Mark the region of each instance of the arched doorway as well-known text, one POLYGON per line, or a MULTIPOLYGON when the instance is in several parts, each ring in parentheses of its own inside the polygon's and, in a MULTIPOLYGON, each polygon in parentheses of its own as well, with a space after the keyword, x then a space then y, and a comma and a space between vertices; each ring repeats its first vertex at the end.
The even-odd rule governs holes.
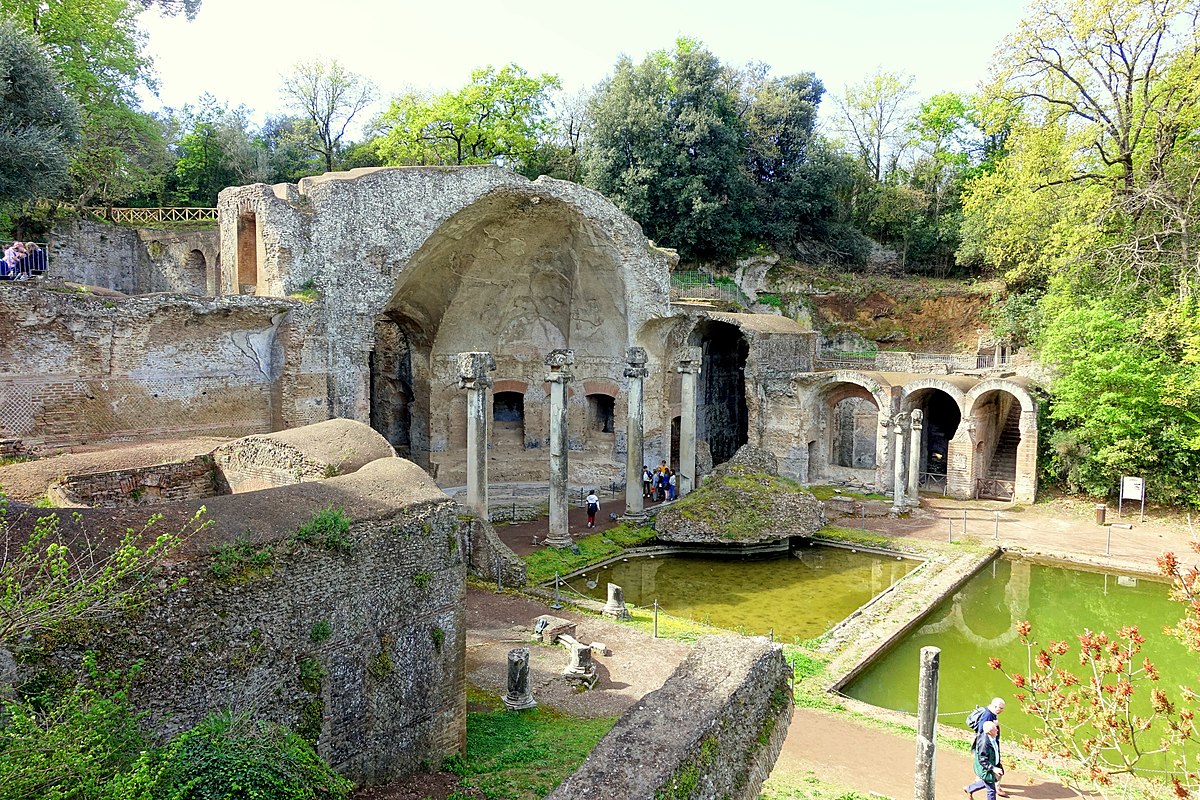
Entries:
POLYGON ((416 398, 414 375, 421 367, 423 356, 414 346, 414 335, 396 320, 390 317, 383 317, 375 323, 375 345, 369 357, 371 392, 370 425, 390 442, 399 456, 407 458, 427 467, 427 420, 424 413, 414 407, 416 398), (414 415, 418 424, 414 427, 414 415))
POLYGON ((925 387, 917 389, 908 395, 904 405, 907 412, 916 409, 922 410, 921 448, 919 460, 923 486, 945 488, 949 469, 951 443, 959 429, 962 417, 958 402, 951 394, 938 387, 925 387))
POLYGON ((813 433, 816 438, 809 443, 808 482, 815 482, 822 479, 861 484, 879 488, 880 460, 887 447, 886 429, 880 426, 880 403, 886 402, 878 386, 871 388, 873 384, 864 376, 854 376, 847 373, 837 375, 818 392, 817 426, 813 433))

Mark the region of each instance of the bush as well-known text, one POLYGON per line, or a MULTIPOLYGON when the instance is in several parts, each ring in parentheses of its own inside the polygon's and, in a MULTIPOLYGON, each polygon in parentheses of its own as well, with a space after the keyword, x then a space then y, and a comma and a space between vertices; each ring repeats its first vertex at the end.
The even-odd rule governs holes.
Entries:
POLYGON ((253 798, 257 800, 343 800, 353 785, 337 774, 318 756, 313 748, 295 733, 275 724, 251 719, 249 715, 224 712, 210 715, 195 727, 177 737, 161 753, 144 755, 135 773, 123 788, 129 796, 169 800, 226 800, 230 798, 253 798))
POLYGON ((296 535, 298 541, 329 550, 349 550, 351 546, 349 534, 350 522, 343 509, 330 506, 321 510, 308 522, 298 528, 296 535))

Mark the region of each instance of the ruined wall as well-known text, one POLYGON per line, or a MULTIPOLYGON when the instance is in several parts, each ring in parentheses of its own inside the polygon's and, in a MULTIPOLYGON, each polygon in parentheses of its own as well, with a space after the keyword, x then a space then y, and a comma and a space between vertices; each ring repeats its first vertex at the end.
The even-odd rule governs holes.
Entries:
POLYGON ((220 252, 218 230, 128 228, 85 218, 71 218, 57 222, 50 235, 51 263, 49 275, 77 283, 111 289, 130 295, 158 292, 211 296, 217 293, 220 252))
POLYGON ((27 447, 48 448, 86 443, 202 433, 235 436, 266 431, 328 417, 323 362, 312 351, 310 306, 293 301, 244 299, 196 300, 162 296, 109 300, 81 293, 41 290, 8 283, 0 290, 0 410, 0 438, 21 439, 27 447))
MULTIPOLYGON (((360 784, 377 784, 462 751, 465 735, 465 542, 456 507, 416 466, 399 459, 383 459, 345 477, 205 501, 214 526, 189 543, 187 558, 171 568, 167 577, 186 576, 189 582, 133 618, 94 625, 73 640, 32 640, 18 656, 19 675, 0 675, 21 682, 45 670, 78 672, 84 650, 96 651, 102 668, 125 668, 141 658, 146 662, 129 695, 135 708, 148 713, 146 724, 165 737, 192 726, 211 711, 251 709, 259 717, 297 728, 339 772, 360 784), (291 541, 296 527, 330 504, 343 507, 352 520, 347 549, 329 550, 291 541), (218 578, 211 569, 215 547, 247 535, 257 548, 270 547, 273 561, 265 568, 218 578)), ((96 525, 104 512, 84 511, 88 522, 96 525)))
POLYGON ((81 475, 65 476, 48 488, 48 496, 54 507, 80 507, 114 508, 135 505, 153 505, 199 499, 212 496, 222 491, 221 482, 211 456, 206 455, 180 462, 81 475))
POLYGON ((780 648, 762 638, 708 637, 701 639, 694 651, 661 688, 647 695, 619 720, 574 774, 547 796, 547 800, 573 800, 582 796, 602 800, 652 800, 663 797, 701 800, 749 800, 756 798, 781 749, 792 711, 789 669, 780 648))

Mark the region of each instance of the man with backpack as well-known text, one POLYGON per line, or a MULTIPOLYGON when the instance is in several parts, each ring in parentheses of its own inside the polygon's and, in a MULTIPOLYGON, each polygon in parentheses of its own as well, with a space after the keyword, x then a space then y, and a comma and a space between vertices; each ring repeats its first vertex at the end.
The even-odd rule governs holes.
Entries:
POLYGON ((1003 774, 1004 768, 1000 762, 999 743, 1000 727, 998 723, 998 716, 1005 710, 1005 702, 1002 698, 996 697, 985 707, 977 707, 967 716, 967 726, 976 732, 976 745, 986 744, 984 729, 986 723, 992 722, 995 728, 994 743, 996 766, 999 772, 994 773, 996 777, 992 787, 996 795, 1000 797, 1009 797, 1008 793, 999 786, 999 776, 1003 774))

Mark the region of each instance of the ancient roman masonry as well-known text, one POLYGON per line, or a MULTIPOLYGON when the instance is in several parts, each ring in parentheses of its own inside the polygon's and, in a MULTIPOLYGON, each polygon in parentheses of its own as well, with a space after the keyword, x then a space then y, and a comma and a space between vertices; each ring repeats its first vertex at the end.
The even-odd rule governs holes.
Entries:
MULTIPOLYGON (((199 432, 238 435, 283 429, 338 416, 367 422, 444 486, 466 484, 469 453, 488 451, 489 473, 475 472, 473 504, 486 483, 548 480, 553 420, 565 418, 566 483, 574 488, 623 482, 626 472, 665 461, 677 470, 685 494, 702 471, 749 443, 775 452, 783 474, 806 481, 844 481, 897 496, 897 509, 911 502, 915 491, 932 490, 963 498, 982 495, 1031 500, 1035 489, 1036 406, 1023 378, 993 369, 928 375, 919 358, 891 357, 883 371, 815 370, 814 333, 781 316, 722 313, 670 305, 668 287, 674 253, 656 247, 604 197, 571 183, 542 178, 533 182, 494 167, 368 169, 304 179, 298 184, 229 188, 220 195, 219 259, 199 241, 152 247, 161 257, 175 247, 206 270, 205 278, 157 267, 156 277, 124 281, 127 291, 146 286, 218 297, 108 298, 6 286, 0 298, 0 379, 0 437, 35 452, 62 445, 199 432), (496 365, 475 390, 459 368, 463 353, 491 353, 496 365), (573 353, 566 380, 547 380, 547 358, 558 351, 573 353)), ((75 274, 93 275, 87 251, 59 246, 59 262, 76 252, 75 274)), ((630 490, 626 512, 640 513, 640 497, 630 490)))

